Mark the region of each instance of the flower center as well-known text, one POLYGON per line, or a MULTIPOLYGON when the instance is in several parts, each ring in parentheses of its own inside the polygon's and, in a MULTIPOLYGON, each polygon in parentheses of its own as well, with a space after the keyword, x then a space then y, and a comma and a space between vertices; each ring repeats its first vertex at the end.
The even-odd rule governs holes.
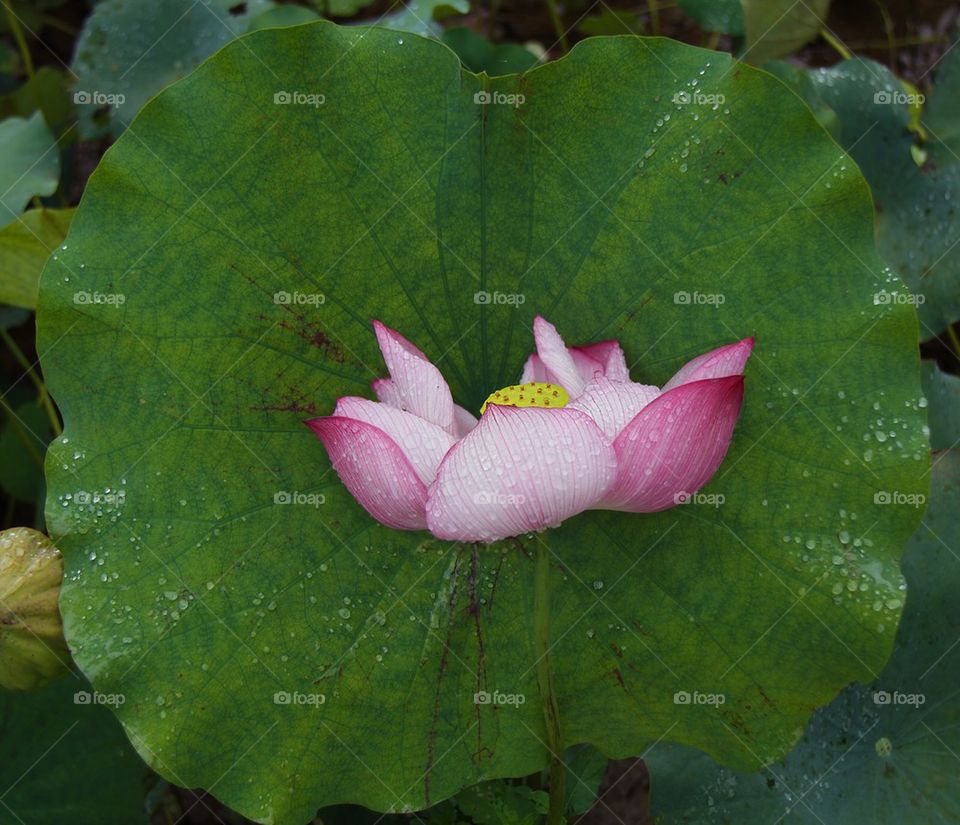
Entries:
POLYGON ((527 407, 563 408, 569 401, 569 396, 566 390, 558 385, 542 382, 530 382, 520 385, 510 385, 494 392, 486 400, 480 409, 481 416, 489 404, 493 404, 501 406, 527 407))

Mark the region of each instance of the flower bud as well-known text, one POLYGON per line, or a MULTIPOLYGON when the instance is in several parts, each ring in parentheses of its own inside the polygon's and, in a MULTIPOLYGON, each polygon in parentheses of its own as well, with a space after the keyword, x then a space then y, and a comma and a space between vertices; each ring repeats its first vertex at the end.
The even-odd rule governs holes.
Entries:
POLYGON ((0 532, 0 688, 10 691, 36 690, 68 671, 70 659, 58 606, 58 599, 63 576, 63 561, 59 552, 45 535, 32 529, 20 527, 0 532))

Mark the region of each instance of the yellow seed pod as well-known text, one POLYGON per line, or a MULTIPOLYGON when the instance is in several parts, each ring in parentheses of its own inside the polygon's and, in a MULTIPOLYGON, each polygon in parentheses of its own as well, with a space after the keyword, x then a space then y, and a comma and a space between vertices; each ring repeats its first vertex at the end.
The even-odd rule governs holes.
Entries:
POLYGON ((542 382, 530 382, 519 385, 510 385, 494 392, 486 400, 480 410, 481 416, 489 404, 501 406, 553 408, 563 408, 569 401, 569 395, 563 387, 554 384, 542 382))

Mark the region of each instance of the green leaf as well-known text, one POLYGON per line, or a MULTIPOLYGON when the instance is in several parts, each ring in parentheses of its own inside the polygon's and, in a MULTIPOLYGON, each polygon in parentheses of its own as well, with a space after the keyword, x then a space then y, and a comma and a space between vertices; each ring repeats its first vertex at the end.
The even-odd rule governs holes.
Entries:
POLYGON ((0 302, 27 308, 35 308, 40 274, 47 259, 62 242, 67 232, 74 210, 35 209, 27 212, 0 230, 0 302))
MULTIPOLYGON (((108 132, 118 136, 149 98, 168 85, 188 74, 208 56, 246 30, 250 21, 273 5, 267 0, 202 0, 160 0, 145 4, 126 2, 122 0, 101 0, 87 19, 78 39, 71 70, 76 77, 74 98, 77 108, 79 133, 86 138, 99 137, 108 132)), ((268 67, 262 67, 269 77, 268 67)))
POLYGON ((68 565, 62 607, 74 655, 100 691, 122 690, 130 699, 117 713, 148 745, 156 769, 189 786, 210 787, 232 807, 258 819, 301 824, 321 805, 345 799, 378 809, 425 808, 478 781, 539 771, 549 755, 536 677, 531 556, 546 541, 552 557, 551 655, 564 747, 589 742, 610 758, 636 754, 661 737, 694 744, 742 769, 783 754, 810 713, 853 679, 870 677, 890 653, 899 610, 872 606, 899 594, 898 558, 920 515, 916 510, 875 506, 877 490, 925 492, 929 454, 920 399, 915 312, 907 303, 875 304, 877 288, 897 289, 874 250, 870 191, 854 165, 780 81, 722 55, 659 38, 588 38, 563 59, 518 76, 478 79, 437 41, 322 23, 249 34, 150 103, 93 174, 63 251, 42 275, 38 327, 45 376, 67 423, 48 460, 48 522, 68 565), (661 385, 687 358, 755 333, 744 409, 727 461, 705 492, 726 497, 648 516, 593 511, 536 536, 475 549, 380 527, 345 492, 303 419, 331 411, 338 395, 370 393, 370 380, 384 372, 369 320, 378 317, 419 344, 446 374, 457 402, 472 408, 517 376, 533 345, 531 325, 537 311, 552 319, 572 343, 619 338, 637 379, 661 385), (325 95, 322 105, 274 105, 278 88, 325 95), (675 693, 723 693, 724 708, 676 704, 675 693), (76 490, 124 492, 123 503, 77 502, 76 490), (671 103, 692 78, 712 102, 671 103), (850 581, 868 585, 837 604, 830 588, 850 581), (481 690, 513 701, 476 703, 481 690), (104 297, 76 304, 78 290, 104 297))
POLYGON ((120 726, 105 705, 96 703, 116 698, 94 693, 83 680, 70 675, 33 694, 0 694, 0 726, 4 730, 0 742, 0 784, 5 789, 2 808, 4 822, 26 822, 32 825, 63 825, 67 823, 107 825, 135 825, 148 822, 143 805, 148 771, 125 738, 120 726))
POLYGON ((404 31, 424 36, 439 37, 442 31, 438 21, 456 14, 463 14, 469 11, 469 0, 407 0, 402 6, 401 10, 384 16, 376 21, 377 26, 404 31))
POLYGON ((944 166, 956 163, 960 160, 960 110, 957 105, 960 98, 960 50, 955 42, 947 51, 938 65, 934 78, 934 83, 930 98, 922 115, 922 125, 940 149, 937 155, 939 165, 944 166))
POLYGON ((951 449, 957 446, 960 441, 960 378, 940 370, 935 362, 925 360, 922 364, 922 386, 928 405, 928 416, 931 447, 935 450, 951 449))
POLYGON ((831 0, 742 0, 744 24, 746 38, 743 58, 755 65, 762 65, 773 59, 789 55, 817 37, 825 24, 831 0))
MULTIPOLYGON (((955 246, 955 229, 960 198, 960 164, 943 168, 932 162, 919 169, 910 154, 915 136, 908 130, 910 97, 899 80, 883 66, 870 60, 848 60, 828 69, 815 70, 809 75, 821 100, 837 114, 840 123, 839 142, 848 149, 872 187, 876 209, 878 247, 883 257, 914 291, 921 323, 921 338, 930 338, 960 318, 960 246, 955 246)), ((934 160, 939 156, 936 146, 930 146, 934 160)))
POLYGON ((12 117, 0 122, 0 204, 0 227, 5 226, 17 217, 32 197, 37 195, 46 196, 56 191, 59 179, 60 161, 56 141, 45 124, 41 113, 37 112, 28 119, 12 117))
POLYGON ((822 100, 817 87, 812 80, 808 71, 787 61, 775 60, 764 65, 764 70, 773 74, 790 86, 801 97, 811 110, 819 123, 836 139, 840 139, 841 133, 839 120, 835 111, 822 100))
POLYGON ((457 806, 476 825, 537 825, 543 821, 543 815, 546 811, 543 804, 546 794, 525 785, 516 785, 501 781, 483 783, 466 788, 457 795, 457 806))
POLYGON ((43 112, 44 120, 54 135, 62 135, 67 130, 72 111, 72 107, 66 86, 64 73, 45 66, 39 68, 33 77, 13 92, 0 99, 0 116, 5 117, 15 116, 26 117, 39 110, 43 112))
POLYGON ((757 774, 746 775, 721 768, 708 757, 690 748, 657 744, 645 758, 651 774, 652 813, 668 823, 736 823, 774 820, 790 825, 814 825, 818 823, 896 825, 907 822, 949 823, 960 820, 960 803, 955 792, 956 754, 960 746, 957 694, 960 665, 955 649, 960 621, 960 563, 955 550, 960 544, 960 522, 955 518, 960 499, 960 452, 951 450, 934 463, 932 496, 924 523, 912 539, 902 565, 909 588, 894 655, 874 684, 849 686, 834 702, 816 713, 797 748, 786 759, 757 774))
POLYGON ((492 76, 524 72, 538 64, 538 58, 528 50, 516 44, 494 44, 485 38, 469 29, 462 27, 456 27, 443 32, 440 39, 446 45, 455 51, 467 69, 476 73, 484 72, 492 76))
POLYGON ((248 31, 253 31, 265 28, 291 26, 316 21, 319 17, 318 13, 302 6, 292 5, 280 5, 269 9, 251 20, 248 27, 248 31))
POLYGON ((570 749, 566 755, 568 773, 566 781, 567 798, 566 809, 571 814, 582 814, 592 809, 599 799, 599 788, 605 776, 608 763, 607 758, 593 746, 585 745, 570 749))
POLYGON ((578 30, 590 36, 604 36, 630 34, 642 34, 644 30, 644 25, 639 13, 628 11, 614 10, 604 5, 597 15, 587 17, 577 26, 578 30))
POLYGON ((696 21, 700 27, 706 31, 714 31, 735 36, 742 36, 744 32, 744 12, 740 0, 680 0, 679 4, 681 9, 696 21))

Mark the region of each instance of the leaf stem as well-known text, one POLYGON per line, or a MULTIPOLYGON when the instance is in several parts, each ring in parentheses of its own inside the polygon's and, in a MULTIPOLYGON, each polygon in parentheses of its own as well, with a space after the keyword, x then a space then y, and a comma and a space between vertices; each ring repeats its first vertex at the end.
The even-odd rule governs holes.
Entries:
POLYGON ((37 389, 40 403, 46 411, 51 424, 52 431, 56 437, 62 433, 62 427, 58 415, 50 397, 44 382, 38 377, 28 359, 18 346, 15 341, 5 329, 0 328, 0 337, 13 354, 18 362, 37 389))
POLYGON ((557 36, 561 48, 564 53, 569 52, 569 45, 564 27, 559 14, 555 0, 545 0, 547 8, 557 36))
POLYGON ((820 29, 820 36, 830 45, 845 59, 849 59, 853 57, 852 52, 825 26, 820 29))
POLYGON ((660 7, 657 0, 647 0, 647 5, 650 21, 651 30, 654 36, 658 36, 661 34, 660 17, 660 7))
POLYGON ((960 339, 952 325, 948 325, 946 330, 952 344, 955 356, 960 360, 960 339))
POLYGON ((549 653, 550 645, 550 634, 549 549, 543 541, 539 541, 535 569, 534 624, 537 659, 537 680, 542 701, 550 756, 550 775, 549 808, 547 818, 548 825, 562 825, 565 820, 565 789, 566 767, 564 762, 560 720, 549 653))
POLYGON ((20 51, 21 55, 28 78, 32 80, 35 76, 33 61, 24 35, 18 19, 11 6, 4 2, 4 7, 10 31, 14 38, 20 51))

